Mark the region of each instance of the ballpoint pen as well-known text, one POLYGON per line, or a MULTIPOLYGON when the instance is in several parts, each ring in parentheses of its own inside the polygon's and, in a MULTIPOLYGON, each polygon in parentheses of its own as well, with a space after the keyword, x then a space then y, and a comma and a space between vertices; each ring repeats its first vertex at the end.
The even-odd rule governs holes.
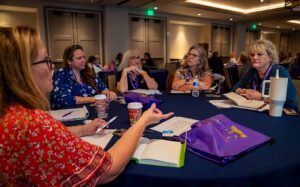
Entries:
POLYGON ((70 111, 65 114, 61 116, 64 117, 65 117, 71 114, 72 112, 73 114, 73 110, 70 111))
POLYGON ((115 116, 109 120, 104 126, 98 127, 97 131, 96 129, 96 134, 100 132, 100 131, 106 127, 115 120, 118 116, 115 116))

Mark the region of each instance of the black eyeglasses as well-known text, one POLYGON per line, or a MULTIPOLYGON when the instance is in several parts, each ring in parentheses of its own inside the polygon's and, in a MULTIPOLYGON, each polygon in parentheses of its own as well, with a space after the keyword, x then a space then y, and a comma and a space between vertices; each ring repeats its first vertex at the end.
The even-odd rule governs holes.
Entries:
POLYGON ((50 71, 51 70, 53 69, 53 64, 50 57, 48 56, 46 56, 44 60, 31 63, 33 64, 31 65, 38 65, 36 64, 46 63, 50 71))

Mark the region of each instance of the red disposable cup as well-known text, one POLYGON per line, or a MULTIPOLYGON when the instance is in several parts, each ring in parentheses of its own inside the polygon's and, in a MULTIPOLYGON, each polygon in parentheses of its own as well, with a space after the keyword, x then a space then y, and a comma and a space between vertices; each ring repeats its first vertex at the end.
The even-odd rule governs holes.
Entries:
POLYGON ((142 113, 142 109, 143 105, 141 103, 137 102, 131 102, 133 103, 129 103, 127 107, 128 108, 130 123, 132 125, 134 125, 138 120, 141 117, 142 113))

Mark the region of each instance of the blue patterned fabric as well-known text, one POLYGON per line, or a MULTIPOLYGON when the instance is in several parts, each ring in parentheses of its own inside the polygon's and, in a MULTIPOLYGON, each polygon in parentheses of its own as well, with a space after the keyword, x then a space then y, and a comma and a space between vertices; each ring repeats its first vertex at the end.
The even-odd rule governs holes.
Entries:
MULTIPOLYGON (((284 106, 290 108, 297 110, 297 93, 290 76, 287 70, 283 67, 279 65, 275 66, 276 65, 272 65, 272 67, 269 73, 266 78, 266 80, 270 80, 270 77, 275 77, 277 68, 279 69, 279 73, 280 77, 284 77, 288 78, 287 97, 284 106)), ((233 90, 234 91, 239 88, 252 89, 254 89, 254 88, 253 85, 258 85, 255 89, 256 90, 260 92, 262 91, 262 81, 259 77, 257 70, 254 68, 250 68, 248 72, 246 74, 239 82, 234 85, 233 90)), ((268 95, 269 91, 269 86, 266 86, 266 92, 268 95)))
MULTIPOLYGON (((75 107, 76 103, 75 96, 80 96, 84 97, 93 96, 97 94, 97 91, 90 86, 84 83, 78 83, 75 79, 72 70, 68 68, 62 68, 54 72, 53 79, 53 90, 51 94, 51 105, 52 109, 57 109, 75 107)), ((96 78, 95 81, 99 92, 103 91, 103 90, 107 89, 103 82, 100 78, 96 78)))

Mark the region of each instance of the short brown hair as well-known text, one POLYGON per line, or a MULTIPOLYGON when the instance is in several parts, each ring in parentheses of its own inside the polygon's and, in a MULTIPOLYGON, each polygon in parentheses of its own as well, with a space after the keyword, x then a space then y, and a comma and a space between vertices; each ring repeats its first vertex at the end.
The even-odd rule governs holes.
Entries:
POLYGON ((49 108, 49 102, 47 98, 42 93, 34 81, 32 76, 31 65, 37 56, 37 48, 36 41, 38 37, 37 33, 34 29, 24 26, 20 26, 12 28, 0 28, 0 52, 1 50, 0 59, 0 116, 4 115, 8 106, 14 103, 20 104, 28 108, 35 109, 40 109, 45 110, 49 108))

